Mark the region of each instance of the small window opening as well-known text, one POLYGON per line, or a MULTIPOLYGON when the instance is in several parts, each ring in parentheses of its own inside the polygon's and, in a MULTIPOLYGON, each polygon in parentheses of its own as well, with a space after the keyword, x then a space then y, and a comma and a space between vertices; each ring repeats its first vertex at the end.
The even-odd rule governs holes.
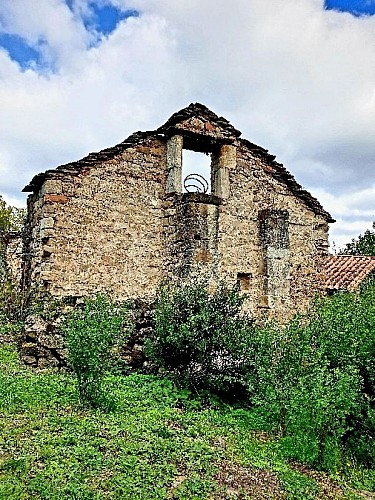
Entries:
POLYGON ((238 273, 237 276, 237 282, 239 290, 243 292, 248 292, 250 291, 250 287, 251 279, 252 275, 249 273, 238 273))
POLYGON ((211 193, 211 155, 194 151, 183 149, 182 168, 182 180, 183 192, 194 192, 211 193))

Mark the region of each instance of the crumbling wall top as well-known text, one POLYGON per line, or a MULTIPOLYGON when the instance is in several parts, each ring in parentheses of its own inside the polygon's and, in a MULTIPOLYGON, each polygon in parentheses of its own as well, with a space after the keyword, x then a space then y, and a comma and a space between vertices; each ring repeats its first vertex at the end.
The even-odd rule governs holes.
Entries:
POLYGON ((37 192, 47 179, 57 179, 67 175, 77 175, 83 170, 121 155, 125 150, 152 139, 167 141, 171 136, 178 135, 183 136, 183 148, 210 153, 218 146, 225 144, 232 144, 260 159, 264 171, 278 181, 286 185, 292 193, 317 215, 321 216, 328 222, 336 222, 331 216, 321 205, 318 200, 307 191, 297 182, 292 174, 287 171, 283 165, 275 161, 275 156, 268 153, 266 149, 256 145, 245 139, 240 138, 241 132, 232 126, 228 120, 217 115, 201 103, 194 103, 175 113, 160 127, 156 131, 136 132, 119 144, 101 151, 93 153, 77 161, 69 163, 36 175, 22 191, 27 192, 37 192))

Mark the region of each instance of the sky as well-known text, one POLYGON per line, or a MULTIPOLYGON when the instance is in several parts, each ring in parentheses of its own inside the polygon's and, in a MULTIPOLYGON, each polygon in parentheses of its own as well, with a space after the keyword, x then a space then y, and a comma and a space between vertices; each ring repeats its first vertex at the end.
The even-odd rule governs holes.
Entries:
POLYGON ((153 130, 165 122, 171 114, 193 102, 201 102, 218 114, 227 118, 249 140, 269 150, 324 207, 337 221, 330 229, 330 239, 337 249, 372 226, 375 210, 375 0, 222 0, 0 0, 0 193, 8 203, 23 207, 26 197, 21 191, 35 174, 82 157, 91 152, 115 145, 137 130, 153 130))

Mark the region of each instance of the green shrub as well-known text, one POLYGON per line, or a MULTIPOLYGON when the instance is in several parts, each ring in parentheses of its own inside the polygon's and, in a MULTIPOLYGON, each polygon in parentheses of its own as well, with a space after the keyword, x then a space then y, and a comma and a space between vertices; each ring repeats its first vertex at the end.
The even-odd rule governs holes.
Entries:
POLYGON ((238 292, 222 284, 212 295, 208 294, 204 283, 198 282, 178 287, 165 286, 161 288, 157 303, 155 332, 146 342, 146 354, 153 363, 175 376, 179 382, 196 389, 203 389, 241 399, 245 396, 267 430, 272 430, 280 435, 279 445, 285 456, 325 470, 335 471, 344 463, 355 461, 368 467, 375 463, 375 403, 375 286, 370 282, 357 293, 341 293, 317 300, 309 314, 297 316, 284 327, 272 322, 261 328, 241 314, 242 299, 238 292))
POLYGON ((343 452, 368 466, 374 463, 374 437, 375 433, 374 416, 375 308, 375 287, 368 286, 359 293, 342 293, 318 301, 308 317, 296 317, 284 329, 273 324, 257 331, 253 338, 256 361, 256 381, 251 399, 261 409, 273 429, 280 429, 282 437, 280 444, 290 457, 327 470, 334 470, 341 465, 343 452))
POLYGON ((76 307, 65 320, 62 329, 65 334, 68 353, 68 363, 73 370, 77 378, 80 398, 82 403, 95 407, 100 405, 103 397, 102 389, 104 377, 119 358, 118 353, 119 348, 124 344, 127 330, 125 325, 126 315, 126 307, 112 302, 107 297, 99 295, 94 299, 87 299, 82 310, 76 307))
POLYGON ((207 284, 202 281, 197 281, 179 286, 164 285, 160 288, 157 300, 154 332, 145 341, 145 353, 151 363, 175 376, 177 380, 195 390, 204 389, 224 395, 243 397, 249 384, 247 379, 251 364, 249 334, 252 328, 252 322, 241 314, 243 299, 235 288, 230 288, 222 282, 212 294, 208 293, 207 284))
POLYGON ((27 294, 20 291, 18 285, 8 277, 5 275, 0 275, 0 337, 12 340, 16 339, 20 335, 26 312, 26 304, 27 294))

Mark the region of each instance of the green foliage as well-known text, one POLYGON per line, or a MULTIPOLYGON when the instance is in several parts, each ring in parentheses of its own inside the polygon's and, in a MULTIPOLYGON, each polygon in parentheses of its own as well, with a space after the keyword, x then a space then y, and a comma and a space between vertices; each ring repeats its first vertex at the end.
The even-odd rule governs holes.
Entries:
POLYGON ((248 401, 259 413, 266 429, 280 434, 280 448, 286 456, 328 471, 336 471, 345 462, 354 460, 367 466, 375 465, 375 436, 374 413, 375 378, 375 287, 369 283, 357 293, 342 293, 318 300, 308 315, 298 316, 283 328, 272 322, 263 327, 256 326, 241 314, 242 299, 237 291, 222 285, 210 296, 203 283, 195 283, 175 288, 165 286, 161 289, 157 305, 155 334, 146 342, 146 353, 153 363, 175 376, 179 382, 195 389, 204 389, 239 399, 247 393, 248 401))
POLYGON ((364 255, 375 256, 375 220, 372 225, 372 230, 366 230, 363 235, 359 235, 358 239, 352 239, 352 241, 346 245, 343 249, 340 250, 339 254, 356 255, 364 255))
POLYGON ((24 294, 21 293, 15 283, 10 279, 0 274, 0 337, 5 338, 9 337, 12 338, 16 337, 20 332, 22 328, 22 324, 24 317, 24 294))
POLYGON ((22 231, 26 215, 25 209, 10 206, 9 207, 0 194, 0 234, 5 233, 11 231, 22 231))
POLYGON ((77 377, 79 392, 82 403, 95 407, 100 405, 103 395, 101 391, 104 377, 114 364, 118 349, 125 343, 125 319, 126 311, 125 306, 114 303, 107 297, 99 295, 94 299, 86 300, 83 309, 77 308, 73 309, 63 325, 62 330, 65 334, 68 351, 68 362, 77 377))
POLYGON ((261 409, 271 428, 280 429, 282 437, 280 444, 286 454, 295 459, 326 470, 335 470, 343 464, 343 455, 369 466, 375 464, 374 445, 375 433, 374 416, 375 374, 375 288, 369 285, 359 293, 342 293, 318 301, 309 318, 297 317, 283 329, 273 324, 257 331, 257 341, 256 385, 252 400, 261 409))
POLYGON ((7 237, 8 233, 14 231, 19 232, 23 230, 26 214, 25 209, 21 209, 16 207, 8 206, 0 194, 0 280, 4 281, 8 280, 8 269, 5 256, 5 252, 7 243, 7 237))
MULTIPOLYGON (((212 407, 203 406, 193 394, 187 400, 187 390, 177 390, 171 380, 137 374, 127 376, 111 375, 106 378, 107 389, 116 400, 116 410, 109 413, 102 409, 81 408, 78 403, 75 377, 68 373, 44 372, 37 373, 19 364, 15 350, 9 347, 0 349, 0 498, 5 500, 32 499, 98 499, 102 498, 152 500, 172 498, 205 500, 211 498, 315 498, 354 498, 344 485, 341 489, 331 480, 314 472, 310 478, 307 470, 298 471, 285 459, 276 440, 269 435, 254 431, 260 423, 255 412, 223 405, 212 407), (320 490, 320 479, 324 479, 324 492, 320 490)), ((352 469, 352 477, 357 487, 372 491, 374 475, 371 471, 352 469)))
POLYGON ((202 280, 179 286, 165 285, 160 288, 156 306, 155 331, 145 341, 145 353, 151 363, 174 375, 180 383, 185 384, 194 389, 204 389, 225 395, 244 396, 248 386, 247 377, 251 361, 249 357, 249 332, 252 327, 252 322, 241 314, 243 299, 236 290, 221 283, 212 294, 208 293, 206 284, 202 280))

